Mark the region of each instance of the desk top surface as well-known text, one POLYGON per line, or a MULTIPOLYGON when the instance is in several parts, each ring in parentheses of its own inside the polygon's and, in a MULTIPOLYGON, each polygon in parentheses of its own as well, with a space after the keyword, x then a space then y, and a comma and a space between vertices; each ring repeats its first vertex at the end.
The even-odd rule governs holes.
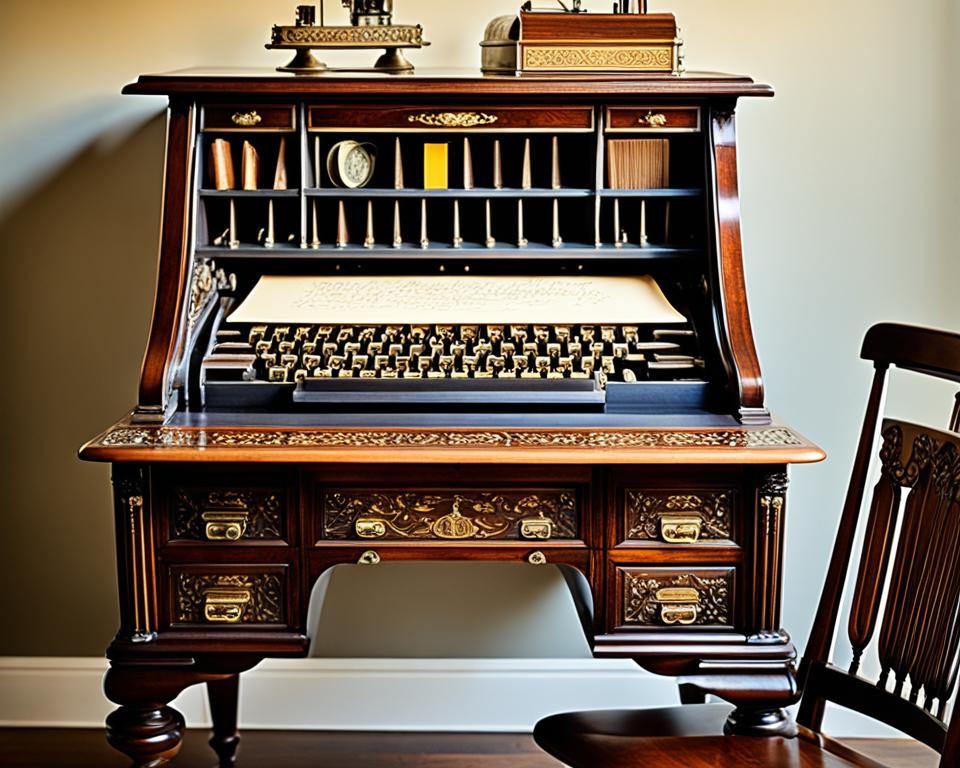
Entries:
POLYGON ((692 421, 682 426, 603 426, 603 421, 563 427, 530 426, 385 426, 372 423, 366 426, 312 425, 306 422, 284 424, 235 426, 226 421, 184 419, 165 426, 134 423, 129 415, 83 446, 79 458, 92 461, 143 462, 404 463, 691 464, 777 464, 818 462, 826 457, 822 449, 788 427, 775 423, 769 426, 699 425, 692 421))
POLYGON ((373 72, 330 71, 309 75, 297 75, 264 68, 199 67, 170 72, 141 75, 137 81, 124 87, 125 94, 162 95, 253 93, 283 95, 338 94, 359 96, 409 92, 440 96, 473 95, 568 96, 585 95, 695 96, 773 96, 773 89, 744 76, 712 72, 686 72, 679 75, 618 73, 486 74, 474 69, 420 68, 415 73, 398 75, 373 72))

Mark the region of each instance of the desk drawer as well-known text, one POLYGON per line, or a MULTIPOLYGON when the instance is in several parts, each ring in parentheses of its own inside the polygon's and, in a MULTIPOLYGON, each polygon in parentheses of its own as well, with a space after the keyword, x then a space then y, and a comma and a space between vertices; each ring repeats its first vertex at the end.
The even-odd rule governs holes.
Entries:
POLYGON ((294 479, 288 472, 247 465, 238 465, 228 468, 201 469, 175 465, 156 470, 155 491, 156 506, 161 518, 161 540, 178 547, 196 544, 234 548, 250 545, 259 546, 284 546, 295 541, 295 531, 291 529, 293 518, 291 507, 296 503, 294 479))
POLYGON ((236 131, 283 132, 295 131, 296 126, 296 113, 294 105, 208 105, 203 108, 203 131, 228 132, 236 131))
POLYGON ((319 489, 322 527, 321 536, 324 540, 369 541, 373 540, 444 541, 520 540, 526 541, 573 540, 578 538, 581 501, 578 488, 515 488, 493 489, 453 488, 345 487, 332 485, 319 489))
POLYGON ((688 546, 702 541, 729 542, 734 540, 740 497, 737 487, 731 485, 717 488, 655 488, 623 487, 622 512, 622 543, 637 542, 658 542, 688 546))
POLYGON ((174 565, 169 568, 169 623, 171 627, 194 626, 214 627, 259 626, 270 627, 287 626, 289 591, 287 565, 174 565))
POLYGON ((686 133, 700 131, 700 109, 696 107, 624 107, 616 106, 607 108, 606 132, 681 132, 686 133))
POLYGON ((593 129, 593 108, 577 106, 521 106, 499 107, 439 107, 429 108, 348 106, 344 107, 322 105, 309 107, 309 131, 364 130, 419 131, 465 131, 474 132, 511 130, 516 131, 589 131, 593 129))
POLYGON ((730 628, 734 623, 734 594, 736 571, 735 567, 695 567, 673 568, 615 565, 615 593, 617 597, 617 609, 615 621, 618 628, 650 627, 655 628, 715 627, 730 628))

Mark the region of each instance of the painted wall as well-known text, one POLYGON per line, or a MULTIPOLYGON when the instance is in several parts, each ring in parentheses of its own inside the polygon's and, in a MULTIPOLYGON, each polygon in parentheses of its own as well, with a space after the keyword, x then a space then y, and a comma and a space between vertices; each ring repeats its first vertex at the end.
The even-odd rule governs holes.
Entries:
MULTIPOLYGON (((284 57, 262 49, 270 24, 291 15, 293 3, 234 1, 135 3, 5 0, 0 18, 0 237, 0 318, 8 367, 1 386, 7 438, 2 473, 5 502, 0 549, 0 582, 5 585, 0 655, 99 655, 116 628, 115 580, 107 469, 75 460, 77 446, 128 410, 134 399, 153 291, 162 157, 162 100, 118 96, 119 88, 139 73, 209 64, 276 66, 284 57), (30 33, 41 26, 56 47, 37 46, 30 33)), ((685 31, 688 67, 743 71, 777 86, 778 98, 745 104, 740 114, 741 170, 747 273, 755 328, 771 405, 782 418, 824 446, 832 457, 825 464, 795 471, 788 536, 784 622, 802 645, 808 631, 845 485, 870 373, 857 359, 859 340, 870 323, 886 318, 958 328, 958 151, 952 134, 960 113, 956 92, 958 28, 955 2, 934 0, 910 7, 907 36, 902 5, 888 0, 711 3, 675 0, 651 5, 676 12, 685 31)), ((423 22, 432 47, 415 55, 417 65, 475 66, 478 40, 489 17, 514 10, 515 2, 451 3, 398 0, 400 18, 423 22)), ((943 423, 949 409, 947 388, 922 386, 908 377, 891 391, 892 410, 943 423)), ((527 657, 537 640, 524 631, 510 649, 497 642, 496 651, 527 657)), ((557 611, 542 629, 548 635, 569 621, 568 606, 550 603, 557 611)), ((380 627, 403 621, 403 603, 396 600, 380 627)), ((479 640, 474 648, 450 648, 450 655, 483 655, 488 648, 479 640)), ((390 632, 381 631, 380 654, 391 654, 390 632)))

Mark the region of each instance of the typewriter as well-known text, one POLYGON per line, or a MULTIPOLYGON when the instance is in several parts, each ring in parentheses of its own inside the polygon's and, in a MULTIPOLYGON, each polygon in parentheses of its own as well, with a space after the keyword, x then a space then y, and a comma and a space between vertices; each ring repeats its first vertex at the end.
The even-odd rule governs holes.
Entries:
POLYGON ((435 277, 324 278, 269 276, 262 278, 240 306, 230 299, 211 331, 212 344, 202 360, 199 387, 203 407, 209 411, 238 409, 307 410, 415 410, 430 409, 631 413, 662 410, 665 402, 683 410, 704 407, 709 396, 705 368, 694 329, 668 302, 653 278, 435 277))

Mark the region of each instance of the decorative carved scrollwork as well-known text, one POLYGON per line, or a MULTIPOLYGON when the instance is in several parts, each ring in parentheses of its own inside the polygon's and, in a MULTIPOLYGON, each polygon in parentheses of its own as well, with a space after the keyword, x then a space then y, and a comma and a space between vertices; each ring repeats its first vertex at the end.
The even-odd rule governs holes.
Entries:
POLYGON ((663 516, 685 513, 696 513, 701 517, 700 539, 729 539, 731 535, 732 513, 735 490, 702 492, 698 494, 675 494, 627 489, 625 505, 627 530, 626 539, 658 540, 661 534, 660 521, 663 516))
POLYGON ((211 295, 217 290, 235 290, 237 285, 236 275, 232 273, 228 275, 223 269, 218 269, 213 260, 202 260, 195 265, 191 285, 190 299, 188 310, 188 328, 192 330, 202 314, 211 295))
POLYGON ((446 128, 468 128, 496 123, 500 119, 496 115, 474 112, 439 112, 435 113, 422 113, 408 116, 408 122, 417 123, 431 127, 446 128))
POLYGON ((787 473, 783 472, 771 473, 765 476, 762 481, 759 489, 761 494, 770 495, 782 495, 787 492, 789 485, 789 477, 787 473))
POLYGON ((661 612, 662 603, 657 594, 668 589, 695 589, 699 598, 695 619, 689 623, 700 625, 728 625, 730 621, 730 605, 732 573, 715 576, 700 576, 693 574, 657 574, 623 569, 623 622, 628 625, 662 625, 661 612))
POLYGON ((305 46, 313 45, 317 46, 358 45, 374 47, 405 46, 423 46, 422 30, 421 26, 401 25, 377 26, 373 25, 355 26, 277 26, 273 28, 272 45, 305 46))
POLYGON ((516 538, 521 523, 531 519, 542 519, 551 523, 552 538, 575 538, 577 534, 577 498, 575 490, 527 490, 483 491, 467 489, 452 491, 413 491, 378 489, 350 489, 328 488, 323 492, 323 521, 324 537, 330 539, 349 539, 361 532, 358 522, 370 533, 363 538, 426 539, 437 538, 450 540, 516 538), (382 523, 373 536, 373 522, 382 523))
POLYGON ((960 501, 960 452, 955 444, 948 442, 939 443, 929 434, 923 431, 917 431, 913 436, 909 457, 904 458, 904 433, 902 427, 895 424, 884 430, 880 458, 883 472, 897 483, 905 487, 912 487, 916 485, 922 473, 929 468, 933 485, 940 497, 960 501))
POLYGON ((238 603, 240 610, 239 617, 230 619, 228 623, 247 624, 283 624, 283 588, 281 576, 273 573, 249 574, 208 574, 180 571, 173 574, 172 581, 175 603, 174 623, 185 624, 205 624, 211 621, 206 607, 212 594, 228 590, 243 591, 249 597, 245 603, 238 603))
POLYGON ((172 524, 174 537, 179 539, 202 540, 206 538, 203 516, 205 512, 218 511, 245 510, 247 514, 243 539, 267 540, 284 538, 283 527, 284 496, 282 492, 266 489, 252 489, 240 491, 178 488, 176 492, 173 507, 172 524))

